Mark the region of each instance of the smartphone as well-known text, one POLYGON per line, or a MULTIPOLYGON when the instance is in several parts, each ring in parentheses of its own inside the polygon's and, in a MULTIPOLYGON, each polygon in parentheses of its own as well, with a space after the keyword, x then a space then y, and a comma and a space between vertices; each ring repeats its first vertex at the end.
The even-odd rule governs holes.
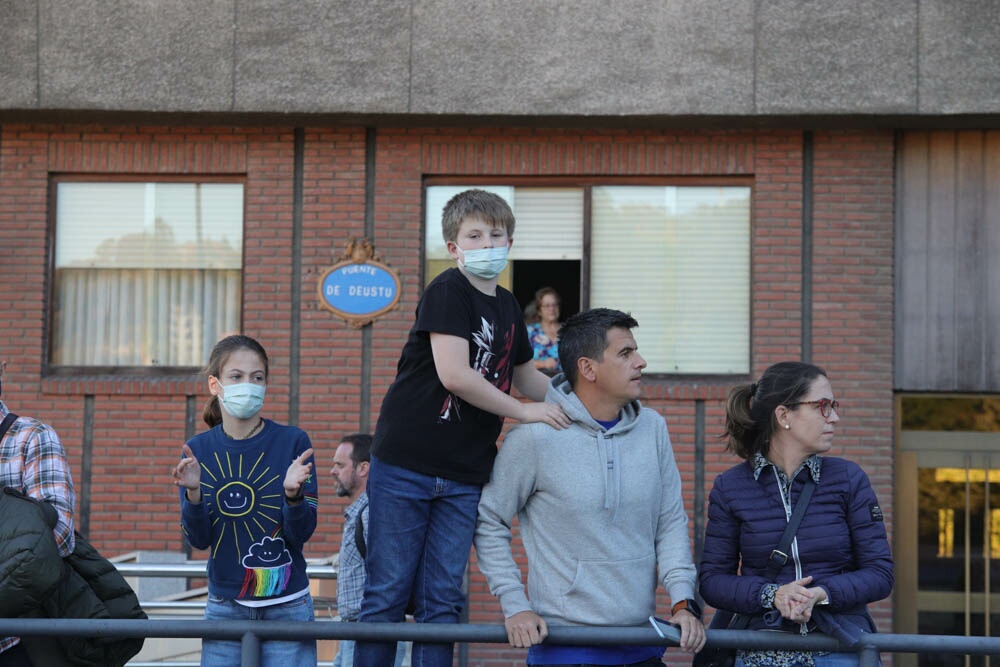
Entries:
POLYGON ((679 644, 681 639, 681 632, 680 627, 663 619, 654 616, 650 616, 649 621, 658 634, 660 638, 666 639, 679 644))

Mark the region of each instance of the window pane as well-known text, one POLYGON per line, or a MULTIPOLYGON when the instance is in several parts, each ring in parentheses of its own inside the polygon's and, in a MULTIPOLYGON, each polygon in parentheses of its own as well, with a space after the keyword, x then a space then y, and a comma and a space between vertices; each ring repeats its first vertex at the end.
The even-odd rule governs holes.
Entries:
POLYGON ((982 397, 964 397, 946 398, 915 395, 902 397, 902 426, 903 430, 995 432, 1000 431, 1000 398, 982 397))
POLYGON ((510 261, 581 259, 583 252, 583 190, 579 188, 528 188, 485 185, 432 186, 427 188, 427 206, 425 233, 426 282, 454 264, 447 252, 441 229, 442 210, 453 195, 471 188, 476 188, 495 193, 506 200, 514 212, 516 223, 510 261))
POLYGON ((678 187, 618 186, 593 188, 591 244, 591 307, 611 307, 631 312, 641 324, 634 334, 648 365, 647 372, 713 374, 749 373, 750 187, 678 187))
POLYGON ((235 183, 105 183, 63 182, 56 188, 55 297, 52 362, 57 365, 129 366, 201 366, 218 337, 238 330, 241 299, 243 235, 243 185, 235 183))
POLYGON ((516 225, 511 255, 511 260, 548 260, 581 259, 583 255, 583 191, 579 188, 515 188, 513 207, 516 225))

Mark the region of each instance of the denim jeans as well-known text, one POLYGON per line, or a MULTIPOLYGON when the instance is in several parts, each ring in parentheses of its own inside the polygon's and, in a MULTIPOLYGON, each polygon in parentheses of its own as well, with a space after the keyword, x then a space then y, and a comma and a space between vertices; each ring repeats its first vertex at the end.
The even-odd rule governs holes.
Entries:
MULTIPOLYGON (((609 667, 654 667, 658 666, 662 667, 664 663, 658 658, 651 658, 638 663, 630 663, 627 665, 613 665, 609 667)), ((532 665, 529 667, 608 667, 603 665, 597 665, 586 663, 576 663, 578 664, 562 665, 548 665, 542 664, 536 665, 532 665)))
MULTIPOLYGON (((425 475, 386 463, 372 456, 367 489, 369 500, 369 525, 366 562, 368 577, 359 620, 363 622, 403 622, 408 601, 413 600, 415 621, 426 623, 457 623, 465 603, 462 585, 474 534, 481 486, 425 475)), ((411 667, 452 667, 454 643, 415 643, 411 653, 411 667)), ((392 667, 395 650, 395 642, 356 642, 355 667, 392 667)))
MULTIPOLYGON (((247 607, 230 600, 223 600, 210 596, 206 606, 205 620, 263 620, 286 621, 314 621, 313 600, 309 594, 288 602, 267 607, 247 607)), ((317 662, 317 649, 315 640, 303 641, 270 641, 261 641, 261 667, 315 666, 317 662)), ((205 639, 202 643, 201 667, 230 667, 241 664, 241 645, 239 641, 205 639)))
MULTIPOLYGON (((333 667, 352 667, 354 663, 354 656, 355 640, 341 640, 339 643, 339 649, 333 661, 333 667)), ((406 642, 398 642, 394 667, 402 667, 406 653, 406 642)))
POLYGON ((856 653, 832 653, 824 655, 818 655, 814 657, 816 667, 858 667, 860 660, 860 654, 856 653))

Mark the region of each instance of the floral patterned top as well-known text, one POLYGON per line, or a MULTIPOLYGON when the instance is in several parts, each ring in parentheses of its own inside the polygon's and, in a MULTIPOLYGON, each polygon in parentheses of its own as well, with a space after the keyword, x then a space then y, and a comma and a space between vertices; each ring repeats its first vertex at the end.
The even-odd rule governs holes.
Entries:
POLYGON ((538 323, 527 324, 527 333, 533 349, 533 361, 542 361, 555 358, 556 364, 555 372, 562 371, 559 365, 558 348, 558 344, 557 340, 551 338, 542 330, 542 325, 539 321, 538 323))

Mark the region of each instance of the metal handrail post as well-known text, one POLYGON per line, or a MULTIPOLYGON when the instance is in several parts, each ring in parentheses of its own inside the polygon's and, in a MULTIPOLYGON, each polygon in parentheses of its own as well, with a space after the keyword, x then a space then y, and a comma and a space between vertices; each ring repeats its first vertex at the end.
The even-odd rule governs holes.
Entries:
POLYGON ((880 658, 879 650, 873 645, 865 643, 862 647, 859 653, 859 667, 878 667, 880 658))
POLYGON ((241 639, 241 667, 260 667, 261 649, 261 640, 254 632, 246 632, 241 639))

